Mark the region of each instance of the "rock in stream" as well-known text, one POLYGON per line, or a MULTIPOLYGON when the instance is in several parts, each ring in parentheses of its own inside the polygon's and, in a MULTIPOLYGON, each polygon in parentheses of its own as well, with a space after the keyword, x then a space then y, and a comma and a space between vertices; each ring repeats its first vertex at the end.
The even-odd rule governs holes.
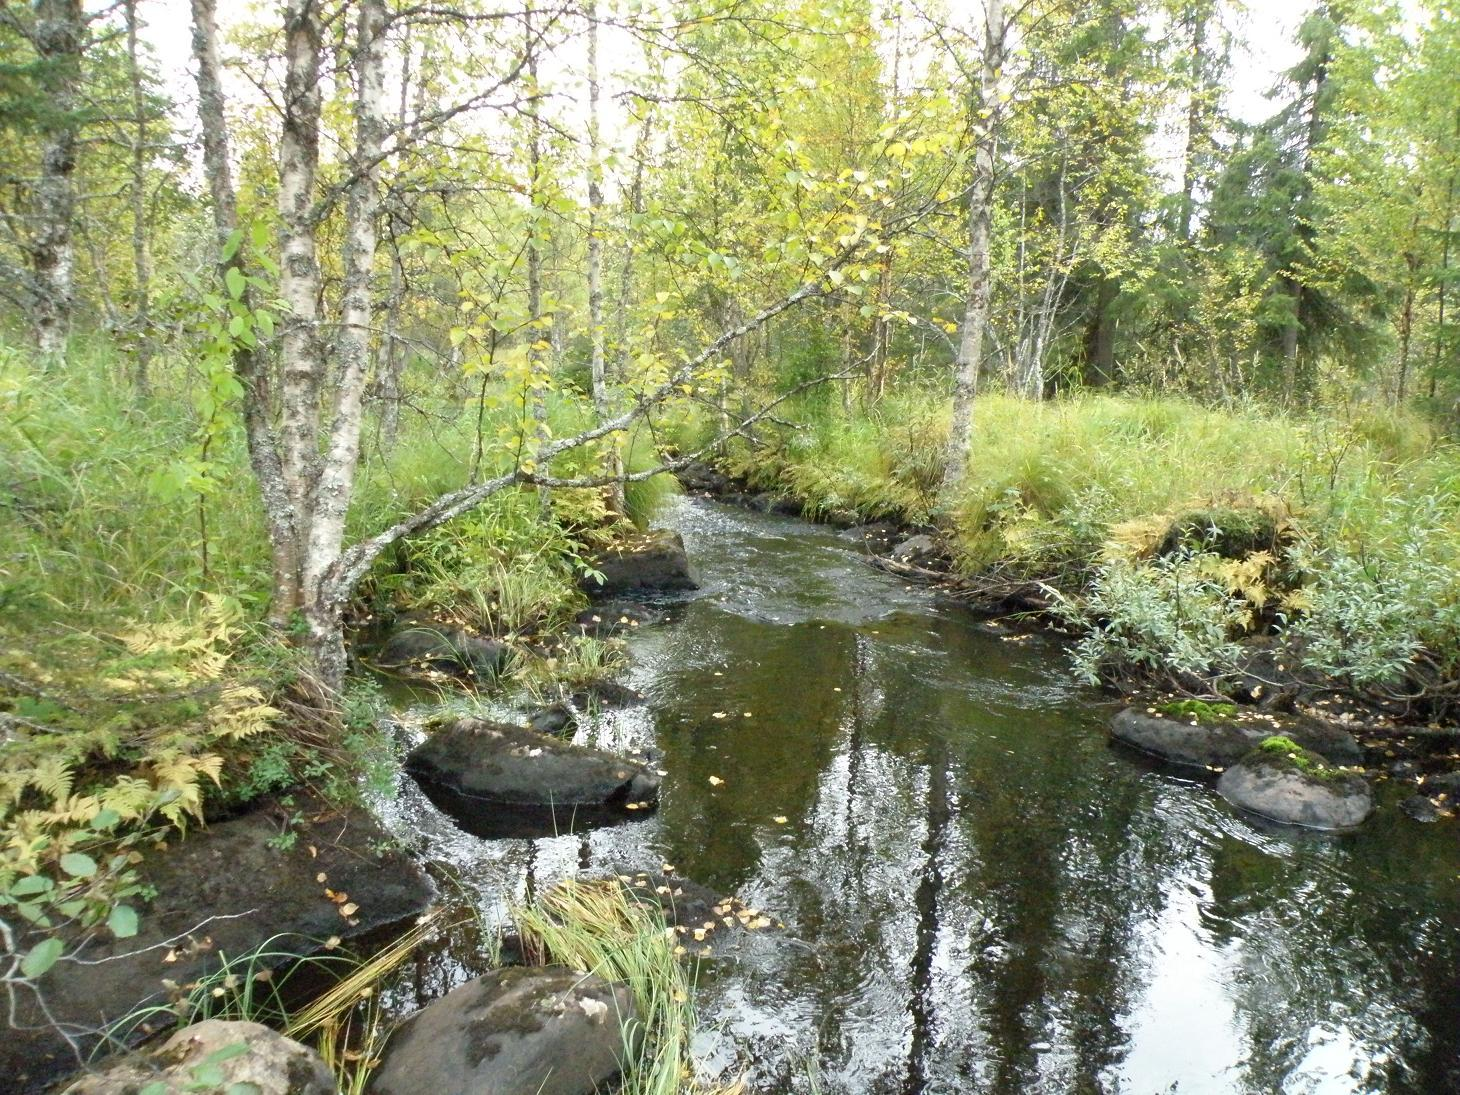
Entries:
POLYGON ((698 586, 690 566, 681 535, 673 530, 653 530, 610 549, 594 559, 592 566, 602 577, 584 579, 583 587, 590 596, 597 598, 628 597, 650 593, 696 590, 698 586))
POLYGON ((1218 793, 1234 805, 1276 821, 1314 829, 1337 830, 1358 827, 1374 810, 1372 790, 1361 774, 1328 767, 1315 755, 1303 749, 1289 755, 1267 747, 1255 750, 1224 772, 1217 784, 1218 793))
POLYGON ((640 1029, 636 1005, 627 986, 561 967, 511 967, 494 971, 459 986, 406 1021, 390 1038, 370 1090, 377 1095, 468 1095, 588 1095, 606 1089, 620 1072, 640 1029))
POLYGON ((610 823, 650 811, 657 802, 660 778, 640 763, 599 750, 566 742, 528 728, 465 717, 442 725, 408 755, 405 765, 431 799, 469 832, 487 837, 552 835, 610 823))

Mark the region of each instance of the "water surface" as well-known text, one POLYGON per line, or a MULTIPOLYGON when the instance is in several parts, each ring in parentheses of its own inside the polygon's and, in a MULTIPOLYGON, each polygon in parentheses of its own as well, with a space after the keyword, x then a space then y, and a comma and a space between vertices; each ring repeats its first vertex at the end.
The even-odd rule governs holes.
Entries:
MULTIPOLYGON (((830 529, 683 499, 662 520, 682 531, 705 588, 672 608, 669 622, 633 636, 631 683, 649 696, 645 707, 603 716, 579 737, 611 748, 653 748, 666 774, 660 811, 646 821, 551 839, 484 841, 459 831, 406 781, 396 817, 461 878, 465 900, 494 915, 555 879, 608 868, 657 869, 663 864, 774 913, 786 931, 752 936, 700 968, 701 1069, 727 1080, 745 1071, 755 1092, 1314 1093, 1460 1091, 1460 824, 1416 825, 1388 804, 1361 832, 1335 838, 1266 825, 1232 811, 1208 787, 1110 747, 1103 729, 1109 699, 1072 681, 1056 643, 988 626, 865 564, 851 543, 830 529)), ((459 936, 424 954, 396 992, 399 1008, 418 1006, 479 968, 479 939, 459 936)))

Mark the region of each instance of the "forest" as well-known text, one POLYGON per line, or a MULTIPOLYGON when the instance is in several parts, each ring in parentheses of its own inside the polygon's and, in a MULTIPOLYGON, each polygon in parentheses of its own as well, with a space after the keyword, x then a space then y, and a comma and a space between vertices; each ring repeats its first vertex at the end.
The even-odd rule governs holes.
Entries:
POLYGON ((1411 967, 1460 961, 1460 269, 1460 7, 1439 0, 685 0, 32 0, 0 4, 0 945, 5 1091, 277 1091, 378 1091, 1353 1091, 1460 1091, 1453 985, 1399 990, 1411 967), (1231 1024, 1160 1027, 1163 966, 1141 948, 1157 924, 1192 934, 1213 971, 1244 947, 1289 973, 1265 1005, 1211 973, 1231 1024), (595 1034, 546 1020, 534 1041, 511 1016, 544 991, 577 1001, 595 1034), (1202 879, 1208 905, 1177 916, 1176 877, 1202 879), (484 1063, 429 1048, 506 1037, 484 1063), (1204 1048, 1179 1066, 1146 1047, 1163 1038, 1204 1048), (1370 961, 1388 964, 1365 1001, 1345 996, 1370 961), (810 1032, 791 1051, 765 1040, 774 1025, 810 1032), (884 953, 889 984, 857 962, 884 953))

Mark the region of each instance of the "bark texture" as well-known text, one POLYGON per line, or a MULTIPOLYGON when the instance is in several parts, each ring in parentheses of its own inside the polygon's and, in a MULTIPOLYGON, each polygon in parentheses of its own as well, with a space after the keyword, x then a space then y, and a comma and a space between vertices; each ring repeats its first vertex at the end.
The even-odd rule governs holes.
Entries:
POLYGON ((1006 29, 1002 0, 987 0, 980 77, 980 91, 974 124, 974 175, 969 196, 969 281, 955 367, 953 414, 944 466, 943 493, 949 500, 965 479, 972 433, 972 416, 989 310, 991 287, 990 252, 999 113, 997 86, 1002 67, 1006 29))

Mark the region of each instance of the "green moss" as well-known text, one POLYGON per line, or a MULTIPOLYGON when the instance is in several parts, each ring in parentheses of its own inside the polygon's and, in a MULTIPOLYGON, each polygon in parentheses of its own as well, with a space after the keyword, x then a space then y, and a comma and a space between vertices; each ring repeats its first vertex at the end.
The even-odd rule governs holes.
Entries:
POLYGON ((1259 744, 1257 752, 1271 763, 1292 767, 1314 779, 1325 781, 1342 781, 1350 778, 1352 774, 1346 770, 1329 765, 1321 756, 1306 749, 1290 738, 1282 735, 1273 735, 1259 744))
POLYGON ((1163 715, 1189 719, 1193 718, 1202 723, 1211 723, 1229 720, 1236 716, 1238 709, 1235 704, 1222 702, 1210 702, 1193 699, 1174 701, 1160 706, 1156 709, 1163 715))

